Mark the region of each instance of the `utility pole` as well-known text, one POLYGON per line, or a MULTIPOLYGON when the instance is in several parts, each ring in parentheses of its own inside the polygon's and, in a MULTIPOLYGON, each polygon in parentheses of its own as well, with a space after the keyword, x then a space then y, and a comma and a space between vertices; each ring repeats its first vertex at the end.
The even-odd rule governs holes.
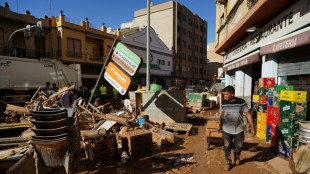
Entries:
POLYGON ((151 90, 150 89, 150 0, 147 0, 147 52, 146 50, 147 54, 146 58, 147 63, 146 70, 146 81, 147 91, 151 90))

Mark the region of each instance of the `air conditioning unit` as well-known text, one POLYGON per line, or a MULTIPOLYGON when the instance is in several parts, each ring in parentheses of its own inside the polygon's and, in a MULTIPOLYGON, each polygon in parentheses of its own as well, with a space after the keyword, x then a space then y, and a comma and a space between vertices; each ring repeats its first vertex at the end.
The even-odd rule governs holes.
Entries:
POLYGON ((227 0, 216 0, 216 3, 219 4, 224 5, 225 4, 227 0))

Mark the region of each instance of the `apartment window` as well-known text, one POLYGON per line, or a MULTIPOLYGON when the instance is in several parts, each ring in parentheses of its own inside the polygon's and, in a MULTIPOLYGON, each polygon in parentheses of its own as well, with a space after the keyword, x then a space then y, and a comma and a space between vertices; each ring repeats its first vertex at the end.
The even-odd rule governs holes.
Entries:
POLYGON ((179 10, 177 13, 177 17, 179 20, 181 16, 181 12, 179 10))
POLYGON ((195 69, 195 74, 199 73, 198 72, 198 69, 196 67, 195 69))
POLYGON ((175 68, 179 71, 181 71, 181 65, 179 63, 178 66, 175 68))
POLYGON ((168 66, 170 66, 170 61, 168 61, 168 66))
POLYGON ((201 46, 200 48, 200 53, 204 52, 203 51, 203 48, 201 46))
POLYGON ((196 22, 195 24, 195 28, 198 29, 198 23, 196 22))
POLYGON ((177 39, 177 45, 180 45, 181 43, 179 36, 177 39))
POLYGON ((157 59, 157 64, 160 65, 161 64, 161 60, 159 59, 157 59))
POLYGON ((183 28, 183 34, 187 35, 186 34, 186 30, 187 29, 183 28))
POLYGON ((202 36, 200 36, 200 42, 203 42, 202 36))
POLYGON ((200 74, 203 74, 203 69, 200 68, 200 74))
POLYGON ((202 33, 203 29, 203 26, 201 24, 200 26, 200 30, 202 33))
POLYGON ((191 27, 192 25, 192 20, 190 19, 188 19, 188 23, 191 27))
POLYGON ((161 65, 165 65, 165 60, 161 60, 161 65))
POLYGON ((203 59, 201 57, 200 59, 200 63, 202 64, 203 63, 203 59))
POLYGON ((177 31, 180 32, 181 31, 181 27, 179 23, 177 26, 177 31))
POLYGON ((187 20, 186 14, 185 16, 183 13, 183 21, 186 22, 187 20))
POLYGON ((183 40, 183 47, 186 47, 186 42, 187 41, 183 40))
POLYGON ((81 55, 81 42, 80 40, 71 38, 67 38, 67 56, 74 57, 79 57, 80 59, 81 55))

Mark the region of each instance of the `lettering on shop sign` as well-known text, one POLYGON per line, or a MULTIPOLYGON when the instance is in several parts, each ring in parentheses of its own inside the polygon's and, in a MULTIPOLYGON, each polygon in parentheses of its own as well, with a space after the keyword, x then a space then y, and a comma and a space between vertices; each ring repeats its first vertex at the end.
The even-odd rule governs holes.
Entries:
POLYGON ((10 67, 10 64, 13 62, 9 61, 5 61, 7 62, 2 62, 0 63, 0 67, 10 67))
POLYGON ((243 60, 234 64, 230 66, 228 66, 228 70, 230 70, 238 68, 248 64, 248 59, 244 59, 246 60, 243 60))
MULTIPOLYGON (((295 4, 290 7, 258 30, 242 41, 228 50, 228 54, 224 57, 224 64, 227 64, 257 49, 262 45, 283 36, 295 31, 305 26, 309 23, 310 19, 310 0, 302 0, 304 1, 299 1, 295 4)), ((298 45, 299 39, 294 39, 283 42, 275 46, 270 51, 279 49, 278 51, 284 48, 290 48, 298 45)))

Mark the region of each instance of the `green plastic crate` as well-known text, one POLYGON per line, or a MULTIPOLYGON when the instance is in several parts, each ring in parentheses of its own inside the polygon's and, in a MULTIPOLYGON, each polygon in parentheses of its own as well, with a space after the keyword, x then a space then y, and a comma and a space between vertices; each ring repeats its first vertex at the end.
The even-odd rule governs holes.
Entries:
POLYGON ((277 85, 275 86, 274 87, 274 92, 275 90, 277 94, 280 94, 282 90, 286 90, 291 91, 293 90, 293 86, 291 85, 289 86, 277 85))
POLYGON ((203 107, 207 106, 207 102, 209 95, 209 93, 190 93, 189 96, 189 102, 190 106, 199 107, 203 107))

